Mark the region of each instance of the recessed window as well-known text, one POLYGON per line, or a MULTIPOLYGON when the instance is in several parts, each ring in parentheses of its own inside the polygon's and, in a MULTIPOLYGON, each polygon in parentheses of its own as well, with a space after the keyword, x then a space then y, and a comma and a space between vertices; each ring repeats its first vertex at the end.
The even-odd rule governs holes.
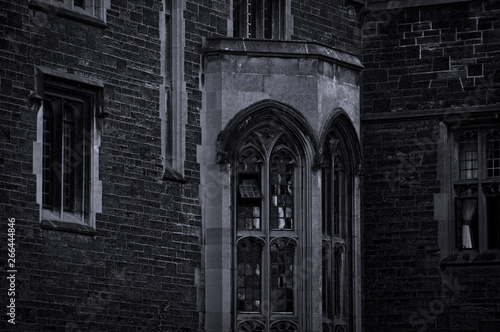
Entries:
POLYGON ((322 296, 323 332, 344 331, 350 327, 352 314, 350 306, 352 286, 351 258, 351 236, 353 197, 353 190, 352 163, 347 157, 348 143, 337 135, 332 133, 329 137, 324 159, 326 163, 322 173, 323 183, 323 214, 322 231, 323 235, 322 260, 323 283, 322 296))
POLYGON ((270 39, 284 39, 286 34, 285 32, 286 24, 285 20, 286 16, 286 0, 242 0, 244 1, 233 0, 233 36, 245 38, 270 39))
POLYGON ((500 204, 500 194, 499 190, 500 176, 500 131, 496 128, 484 127, 469 128, 455 132, 455 158, 458 162, 455 171, 453 186, 455 198, 454 202, 456 247, 464 250, 472 249, 481 251, 492 248, 500 248, 500 204))
POLYGON ((83 220, 89 197, 88 192, 90 147, 91 143, 90 124, 91 105, 90 100, 74 95, 52 93, 48 87, 44 100, 43 123, 43 208, 52 212, 60 218, 75 218, 83 220))
MULTIPOLYGON (((79 81, 70 81, 67 76, 75 76, 62 74, 61 77, 45 74, 40 71, 37 75, 39 79, 36 88, 42 100, 38 118, 38 131, 37 140, 34 146, 34 171, 37 177, 42 226, 54 225, 73 228, 82 230, 95 228, 95 213, 101 210, 101 185, 98 179, 98 155, 100 136, 97 124, 102 120, 96 112, 101 109, 101 101, 102 95, 101 86, 95 86, 79 81)), ((45 70, 53 74, 55 71, 45 70)))

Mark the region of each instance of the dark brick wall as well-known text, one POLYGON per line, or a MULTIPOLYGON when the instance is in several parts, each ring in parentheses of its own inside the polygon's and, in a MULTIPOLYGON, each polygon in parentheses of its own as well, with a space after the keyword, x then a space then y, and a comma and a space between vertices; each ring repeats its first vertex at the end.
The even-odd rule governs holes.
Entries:
MULTIPOLYGON (((201 268, 200 211, 198 200, 199 167, 196 163, 196 144, 200 144, 199 109, 201 100, 198 84, 201 35, 220 32, 220 13, 214 10, 205 18, 213 3, 206 1, 204 10, 199 4, 188 5, 186 16, 186 77, 189 99, 188 123, 186 127, 186 185, 161 180, 161 142, 159 108, 160 60, 159 10, 163 7, 161 1, 112 1, 107 14, 107 27, 100 27, 59 16, 49 11, 30 8, 27 1, 0 1, 0 18, 2 33, 1 70, 1 142, 2 200, 0 204, 2 243, 6 243, 7 218, 16 218, 16 243, 17 253, 16 326, 7 325, 4 312, 0 321, 0 330, 38 331, 195 331, 203 325, 197 305, 196 268, 201 268), (34 67, 38 65, 103 81, 104 85, 104 109, 109 115, 104 122, 100 152, 100 178, 103 184, 102 213, 97 214, 97 237, 40 228, 35 179, 33 172, 33 143, 36 139, 36 109, 29 97, 34 88, 34 67), (194 15, 188 11, 194 7, 199 8, 194 15)), ((6 246, 1 247, 2 266, 7 261, 6 246)), ((2 294, 6 289, 6 279, 2 277, 1 284, 2 294)), ((7 296, 1 294, 3 308, 7 296)))
POLYGON ((498 88, 500 81, 500 1, 491 1, 472 1, 463 3, 422 7, 389 9, 375 12, 368 9, 365 13, 363 25, 363 63, 366 69, 363 73, 363 113, 441 108, 464 105, 482 105, 500 102, 498 88))
POLYGON ((441 263, 438 221, 434 220, 434 194, 439 193, 444 179, 438 177, 439 159, 437 149, 439 138, 439 122, 451 115, 463 113, 468 107, 495 106, 500 102, 500 1, 470 1, 463 3, 372 11, 368 8, 363 15, 363 62, 364 66, 362 92, 362 136, 364 159, 363 236, 363 256, 364 326, 366 331, 498 331, 500 315, 499 265, 475 265, 448 266, 441 263), (428 114, 427 119, 417 119, 418 114, 428 114), (433 110, 443 115, 432 116, 433 110))
POLYGON ((322 0, 307 0, 305 1, 292 1, 293 31, 292 39, 316 41, 351 53, 359 54, 361 36, 356 7, 345 5, 345 0, 326 1, 322 0))

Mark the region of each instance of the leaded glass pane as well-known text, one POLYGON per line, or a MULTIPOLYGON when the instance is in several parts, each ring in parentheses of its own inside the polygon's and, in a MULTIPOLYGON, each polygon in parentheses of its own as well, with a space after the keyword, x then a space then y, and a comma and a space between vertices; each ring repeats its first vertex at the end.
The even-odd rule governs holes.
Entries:
POLYGON ((342 272, 342 267, 343 251, 341 246, 335 246, 334 253, 334 265, 333 263, 334 269, 334 312, 336 317, 341 317, 341 300, 342 288, 341 290, 342 282, 341 278, 342 272))
POLYGON ((64 211, 72 211, 74 199, 73 200, 74 188, 75 162, 73 156, 74 151, 73 150, 75 143, 75 122, 73 109, 67 106, 64 111, 63 128, 63 207, 64 211))
POLYGON ((459 137, 458 145, 459 143, 459 173, 461 179, 470 179, 477 178, 478 162, 478 149, 477 134, 474 132, 467 132, 459 137))
POLYGON ((488 248, 493 249, 500 249, 500 196, 489 196, 486 200, 487 209, 488 235, 488 248))
POLYGON ((288 151, 283 149, 272 155, 270 169, 270 223, 271 229, 285 229, 290 230, 294 228, 293 219, 294 212, 293 185, 293 173, 294 169, 293 164, 293 157, 288 151))
POLYGON ((322 286, 322 302, 323 316, 329 318, 333 318, 333 299, 331 271, 331 267, 332 257, 329 243, 324 243, 322 250, 322 286))
POLYGON ((283 237, 272 242, 270 247, 271 269, 271 312, 293 312, 294 306, 294 260, 295 244, 289 239, 283 237))
POLYGON ((242 179, 241 181, 240 179, 239 190, 240 196, 243 198, 259 198, 261 197, 258 184, 256 179, 242 179))
POLYGON ((499 131, 495 130, 494 132, 489 133, 486 137, 487 171, 487 177, 500 177, 500 138, 499 131))
POLYGON ((262 243, 253 238, 247 238, 239 241, 237 248, 237 267, 238 271, 237 290, 237 304, 239 312, 260 312, 261 300, 261 280, 262 258, 262 243))

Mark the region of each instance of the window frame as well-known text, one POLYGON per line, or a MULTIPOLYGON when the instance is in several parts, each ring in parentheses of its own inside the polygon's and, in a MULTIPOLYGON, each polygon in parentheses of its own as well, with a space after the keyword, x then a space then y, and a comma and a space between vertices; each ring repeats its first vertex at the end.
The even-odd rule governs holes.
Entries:
MULTIPOLYGON (((33 170, 37 177, 37 202, 40 207, 40 224, 42 228, 51 228, 90 234, 95 234, 96 222, 96 213, 102 212, 102 184, 99 178, 99 168, 98 161, 101 131, 103 118, 107 115, 103 112, 103 85, 101 81, 83 78, 78 76, 59 72, 43 67, 36 67, 35 93, 32 97, 39 105, 37 115, 37 139, 34 143, 33 170), (81 185, 82 193, 72 198, 76 207, 75 211, 65 211, 61 200, 60 211, 54 206, 55 202, 50 205, 45 203, 43 197, 44 167, 43 163, 44 155, 44 115, 47 111, 48 103, 55 98, 62 100, 81 101, 86 110, 82 110, 82 117, 87 119, 87 128, 82 127, 82 133, 73 144, 72 149, 83 147, 82 154, 71 152, 75 159, 72 165, 78 172, 74 186, 81 185)), ((53 128, 52 139, 62 138, 62 129, 63 123, 54 119, 53 125, 58 125, 62 128, 53 128)), ((64 158, 62 154, 63 144, 62 140, 55 150, 61 152, 61 157, 52 160, 53 164, 58 161, 63 164, 64 158)), ((56 197, 62 196, 64 181, 61 181, 59 190, 54 191, 56 197)), ((59 110, 61 121, 63 110, 59 110)))
POLYGON ((301 252, 305 241, 304 235, 301 230, 303 226, 298 222, 305 219, 304 213, 305 207, 301 191, 303 187, 304 168, 301 153, 297 150, 298 142, 293 141, 292 136, 286 129, 278 125, 282 132, 277 134, 273 141, 267 147, 264 141, 260 142, 260 147, 242 144, 252 136, 254 140, 258 139, 256 134, 260 129, 273 128, 261 125, 248 131, 246 136, 241 139, 241 144, 236 149, 236 158, 234 162, 232 197, 234 203, 232 216, 234 249, 233 253, 233 285, 233 305, 232 310, 234 318, 234 330, 238 331, 244 324, 259 325, 263 323, 270 330, 283 322, 287 322, 297 329, 301 324, 302 302, 303 304, 299 272, 304 268, 300 263, 303 257, 301 252), (295 159, 293 178, 293 198, 294 202, 293 217, 293 229, 272 229, 271 224, 271 159, 274 154, 279 152, 287 147, 279 146, 280 140, 285 137, 290 138, 292 148, 288 149, 295 159), (260 312, 244 312, 238 310, 238 247, 239 243, 249 238, 253 238, 262 243, 261 284, 261 303, 260 312), (294 242, 293 275, 294 294, 293 303, 294 307, 292 312, 271 312, 271 261, 270 254, 273 243, 284 238, 294 242), (259 169, 255 177, 259 179, 261 199, 260 208, 261 214, 260 229, 238 229, 238 208, 241 201, 239 193, 239 186, 241 175, 248 176, 249 172, 238 172, 239 154, 247 149, 252 149, 258 153, 256 164, 259 169))
POLYGON ((451 238, 452 245, 458 252, 474 252, 479 253, 491 250, 500 250, 500 246, 497 248, 491 248, 489 242, 489 222, 487 214, 487 201, 488 197, 499 197, 500 193, 489 195, 485 192, 485 186, 496 186, 500 185, 500 176, 488 176, 487 172, 487 155, 486 136, 490 131, 498 130, 498 126, 493 126, 489 123, 476 123, 474 124, 467 124, 456 129, 451 130, 451 180, 451 196, 452 194, 450 214, 453 226, 451 228, 453 236, 451 238), (471 248, 460 246, 459 241, 459 232, 463 232, 459 226, 459 217, 457 212, 459 201, 468 198, 476 198, 476 211, 474 216, 477 220, 477 236, 472 232, 473 240, 478 241, 478 245, 471 248), (461 177, 462 171, 460 164, 461 160, 460 155, 460 145, 459 136, 464 133, 474 131, 476 134, 475 142, 477 147, 477 164, 476 177, 466 178, 461 177), (472 194, 464 192, 471 188, 472 194))
POLYGON ((322 171, 322 213, 322 241, 323 255, 322 276, 323 288, 322 301, 329 300, 322 306, 322 320, 323 332, 336 331, 350 331, 355 326, 353 309, 355 283, 353 278, 355 265, 353 256, 354 248, 353 238, 355 219, 354 211, 355 207, 355 170, 352 158, 349 154, 349 144, 343 136, 340 129, 332 129, 326 140, 324 151, 324 163, 322 171), (324 268, 328 269, 325 274, 324 268))
POLYGON ((287 40, 291 38, 291 28, 293 24, 291 13, 291 0, 231 0, 231 17, 229 29, 231 36, 239 38, 278 40, 287 40), (272 4, 278 4, 278 8, 272 10, 266 21, 266 5, 272 4), (271 24, 268 26, 269 19, 271 19, 271 24), (248 27, 255 26, 253 30, 248 27), (249 8, 253 9, 249 14, 249 8), (266 32, 266 29, 270 29, 270 32, 266 32))

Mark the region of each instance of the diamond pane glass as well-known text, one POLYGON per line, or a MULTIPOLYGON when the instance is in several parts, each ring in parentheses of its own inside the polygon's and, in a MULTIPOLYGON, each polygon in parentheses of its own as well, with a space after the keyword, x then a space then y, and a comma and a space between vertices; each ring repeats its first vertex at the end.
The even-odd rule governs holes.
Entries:
POLYGON ((240 196, 243 198, 259 198, 261 197, 258 184, 257 185, 257 180, 253 179, 242 179, 241 181, 240 179, 239 190, 240 196))
POLYGON ((260 312, 261 304, 261 280, 262 258, 262 244, 254 238, 247 238, 239 241, 237 248, 237 267, 238 271, 237 290, 237 304, 239 312, 260 312))

